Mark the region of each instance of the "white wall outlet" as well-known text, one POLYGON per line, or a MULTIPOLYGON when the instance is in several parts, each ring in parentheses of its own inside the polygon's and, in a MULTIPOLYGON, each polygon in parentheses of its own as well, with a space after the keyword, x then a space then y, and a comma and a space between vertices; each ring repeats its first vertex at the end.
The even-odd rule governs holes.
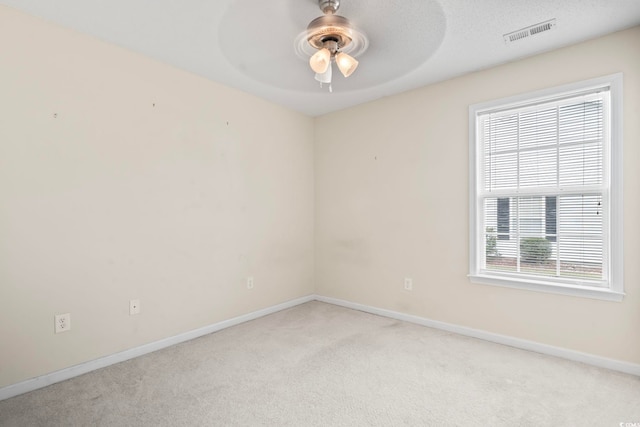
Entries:
POLYGON ((251 275, 250 277, 248 277, 246 282, 247 288, 248 289, 250 290, 254 288, 254 279, 251 275))
POLYGON ((65 314, 58 314, 54 316, 55 331, 56 335, 58 333, 69 331, 71 328, 70 312, 65 314))
POLYGON ((408 291, 411 291, 413 288, 413 282, 412 278, 405 277, 404 280, 404 289, 408 291))
POLYGON ((140 300, 136 299, 132 299, 134 300, 130 300, 130 315, 135 315, 140 314, 141 307, 140 306, 140 300))

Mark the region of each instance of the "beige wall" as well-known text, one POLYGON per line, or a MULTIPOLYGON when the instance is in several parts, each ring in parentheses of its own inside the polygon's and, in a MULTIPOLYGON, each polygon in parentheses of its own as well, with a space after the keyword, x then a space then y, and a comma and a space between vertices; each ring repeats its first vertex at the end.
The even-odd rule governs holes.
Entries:
POLYGON ((543 343, 640 364, 640 222, 640 119, 640 26, 632 29, 520 61, 485 70, 319 118, 316 122, 315 166, 316 170, 316 290, 318 294, 543 343), (468 108, 471 104, 596 77, 617 72, 624 72, 624 144, 625 288, 627 295, 622 303, 609 302, 474 284, 468 281, 468 108), (404 276, 414 278, 414 292, 403 291, 404 276))
POLYGON ((0 387, 313 293, 313 119, 117 48, 0 6, 0 236, 0 387), (53 315, 71 312, 72 331, 53 335, 53 315), (141 299, 142 314, 129 317, 128 305, 131 298, 141 299), (255 277, 255 288, 248 292, 244 281, 249 274, 255 277))

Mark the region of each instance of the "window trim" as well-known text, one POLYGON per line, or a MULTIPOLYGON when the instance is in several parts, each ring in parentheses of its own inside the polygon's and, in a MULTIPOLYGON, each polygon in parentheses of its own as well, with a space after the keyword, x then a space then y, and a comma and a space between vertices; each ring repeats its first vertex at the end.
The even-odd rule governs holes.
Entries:
POLYGON ((613 301, 622 301, 624 297, 623 270, 623 178, 622 170, 623 162, 623 73, 617 73, 592 79, 475 104, 469 106, 469 225, 470 229, 469 244, 469 279, 474 283, 514 288, 613 301), (604 166, 610 180, 609 188, 610 222, 608 229, 609 241, 609 288, 600 288, 543 281, 535 278, 506 277, 481 271, 481 264, 479 246, 480 236, 483 226, 479 222, 479 210, 477 193, 479 180, 477 174, 479 170, 478 142, 476 140, 478 129, 477 116, 486 110, 507 109, 519 106, 552 101, 564 98, 572 92, 579 92, 607 86, 610 92, 610 142, 607 153, 609 159, 604 166))

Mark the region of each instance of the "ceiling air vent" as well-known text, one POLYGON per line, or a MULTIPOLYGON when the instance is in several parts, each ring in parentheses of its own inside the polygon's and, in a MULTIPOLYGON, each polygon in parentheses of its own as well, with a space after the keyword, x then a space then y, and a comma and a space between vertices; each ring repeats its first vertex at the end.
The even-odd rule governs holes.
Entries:
POLYGON ((556 19, 553 19, 537 24, 503 35, 504 40, 506 44, 508 44, 546 32, 552 30, 556 25, 556 19))

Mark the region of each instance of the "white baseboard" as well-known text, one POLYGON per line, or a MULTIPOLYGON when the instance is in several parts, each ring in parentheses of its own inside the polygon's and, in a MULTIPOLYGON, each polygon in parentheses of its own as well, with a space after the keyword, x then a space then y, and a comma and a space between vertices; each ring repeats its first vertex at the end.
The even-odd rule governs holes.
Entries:
POLYGON ((194 330, 137 347, 97 359, 86 362, 11 385, 0 388, 0 401, 25 393, 93 371, 102 368, 131 359, 168 347, 209 334, 289 308, 315 300, 315 295, 310 295, 236 317, 194 330))
POLYGON ((314 300, 430 327, 505 345, 584 363, 633 375, 640 376, 640 365, 530 341, 433 320, 389 310, 377 308, 343 300, 317 295, 309 295, 204 327, 87 362, 4 387, 0 389, 0 401, 22 394, 96 370, 215 332, 314 300))
POLYGON ((421 317, 369 306, 338 299, 316 295, 315 300, 365 312, 451 332, 517 348, 566 359, 633 375, 640 376, 640 365, 563 348, 489 332, 424 318, 421 317))

